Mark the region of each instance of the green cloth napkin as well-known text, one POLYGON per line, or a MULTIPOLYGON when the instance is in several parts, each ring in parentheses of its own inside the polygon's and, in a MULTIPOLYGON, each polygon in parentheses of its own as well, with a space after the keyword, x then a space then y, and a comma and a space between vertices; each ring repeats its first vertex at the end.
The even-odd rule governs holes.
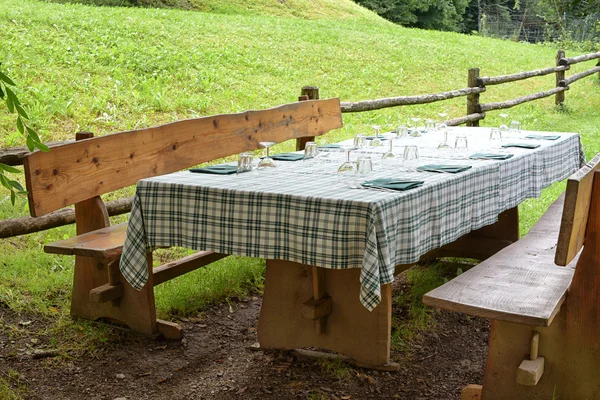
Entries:
POLYGON ((237 166, 233 165, 228 165, 225 164, 221 165, 217 165, 200 168, 193 168, 189 170, 190 172, 199 173, 219 174, 224 175, 233 174, 237 172, 237 166))
POLYGON ((472 166, 466 165, 454 165, 432 164, 424 165, 416 168, 419 171, 435 172, 446 173, 457 173, 465 171, 472 168, 472 166))
POLYGON ((502 147, 506 148, 510 147, 514 147, 530 149, 534 149, 540 147, 540 144, 519 143, 518 143, 510 143, 502 145, 502 147))
POLYGON ((558 135, 543 135, 531 134, 527 136, 524 138, 530 139, 549 140, 556 140, 560 138, 562 136, 558 135))
POLYGON ((381 178, 363 182, 361 186, 368 187, 377 187, 389 189, 402 191, 411 189, 419 187, 424 184, 424 181, 414 181, 398 179, 390 178, 381 178))
POLYGON ((468 158, 472 159, 487 160, 504 160, 509 159, 513 157, 513 154, 508 154, 486 153, 475 153, 477 154, 473 154, 468 158))
MULTIPOLYGON (((365 140, 372 140, 376 138, 376 136, 374 135, 372 136, 367 136, 366 135, 365 140)), ((389 139, 381 135, 379 135, 379 139, 383 141, 383 140, 387 140, 389 139)))
POLYGON ((323 144, 318 146, 319 148, 330 149, 340 149, 342 148, 341 145, 337 144, 323 144))
POLYGON ((304 159, 304 155, 300 153, 281 153, 279 154, 271 155, 270 157, 275 160, 284 161, 296 161, 304 159))

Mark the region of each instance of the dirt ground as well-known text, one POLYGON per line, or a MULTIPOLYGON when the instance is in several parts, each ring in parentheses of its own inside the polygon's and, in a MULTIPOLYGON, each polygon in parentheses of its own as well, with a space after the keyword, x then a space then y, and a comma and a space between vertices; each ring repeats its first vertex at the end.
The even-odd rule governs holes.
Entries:
MULTIPOLYGON (((435 330, 424 333, 403 350, 392 350, 392 360, 401 364, 400 372, 381 372, 348 367, 339 363, 296 359, 291 353, 282 351, 265 351, 258 349, 256 329, 261 301, 260 296, 253 296, 232 304, 216 306, 209 310, 200 318, 191 318, 181 321, 185 329, 185 337, 181 342, 157 341, 124 332, 119 343, 107 343, 91 356, 73 360, 56 359, 48 351, 50 343, 39 343, 34 336, 18 336, 14 341, 6 330, 0 331, 0 372, 4 378, 18 371, 21 385, 26 388, 25 399, 121 400, 162 399, 407 399, 415 400, 458 399, 462 388, 469 383, 482 383, 490 327, 486 320, 445 312, 435 312, 435 330)), ((25 320, 32 323, 28 330, 43 329, 43 323, 0 308, 0 318, 9 324, 18 324, 25 320)), ((393 310, 398 318, 403 310, 393 310)))

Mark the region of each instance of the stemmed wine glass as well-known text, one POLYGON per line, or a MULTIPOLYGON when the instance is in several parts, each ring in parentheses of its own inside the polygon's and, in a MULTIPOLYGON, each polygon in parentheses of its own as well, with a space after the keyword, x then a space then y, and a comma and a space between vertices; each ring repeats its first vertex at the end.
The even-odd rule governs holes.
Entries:
POLYGON ((448 140, 448 129, 444 129, 443 132, 444 138, 442 142, 438 145, 437 149, 441 151, 445 151, 450 150, 453 148, 449 145, 448 140))
POLYGON ((438 124, 437 129, 440 131, 444 131, 448 126, 447 127, 448 114, 443 112, 439 113, 438 112, 438 116, 440 117, 441 122, 438 124))
POLYGON ((382 141, 379 136, 379 131, 380 133, 381 126, 377 125, 372 126, 372 127, 375 131, 375 138, 373 138, 370 142, 370 146, 373 147, 377 147, 382 145, 382 141))
POLYGON ((393 138, 391 135, 388 139, 389 145, 389 147, 387 151, 382 155, 381 160, 382 166, 385 167, 393 163, 396 158, 396 156, 393 152, 393 138))
POLYGON ((258 164, 257 167, 258 170, 265 170, 271 168, 276 167, 276 165, 273 159, 269 157, 269 147, 276 144, 276 142, 259 142, 259 146, 260 145, 266 149, 266 156, 261 159, 258 164))
POLYGON ((352 145, 350 146, 344 146, 344 149, 347 153, 346 157, 346 161, 338 168, 337 172, 338 176, 338 180, 342 183, 346 184, 348 186, 352 186, 353 181, 357 172, 356 167, 354 163, 350 161, 350 151, 357 149, 352 145))
POLYGON ((509 128, 505 122, 507 117, 510 115, 506 113, 499 114, 499 115, 502 119, 502 123, 499 127, 500 130, 503 136, 508 136, 507 133, 509 132, 509 128))
POLYGON ((409 135, 412 137, 420 137, 422 136, 421 132, 420 125, 421 118, 415 117, 411 117, 410 119, 412 122, 411 126, 412 130, 411 134, 409 135))

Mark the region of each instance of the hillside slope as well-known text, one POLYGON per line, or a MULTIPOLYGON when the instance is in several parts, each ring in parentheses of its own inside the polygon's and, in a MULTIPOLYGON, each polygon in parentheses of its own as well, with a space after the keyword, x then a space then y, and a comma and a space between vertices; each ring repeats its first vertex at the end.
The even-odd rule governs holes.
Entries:
POLYGON ((380 17, 350 0, 229 0, 225 1, 221 0, 50 0, 59 3, 70 3, 90 5, 158 8, 175 8, 222 14, 234 14, 263 15, 283 17, 291 17, 307 19, 342 19, 363 18, 375 21, 380 17))

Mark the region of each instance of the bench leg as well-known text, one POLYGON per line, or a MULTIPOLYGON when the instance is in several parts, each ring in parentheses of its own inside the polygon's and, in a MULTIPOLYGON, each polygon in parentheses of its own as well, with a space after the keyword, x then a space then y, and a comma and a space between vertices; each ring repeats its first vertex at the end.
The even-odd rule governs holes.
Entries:
POLYGON ((313 276, 313 267, 293 262, 278 260, 267 260, 267 266, 264 292, 258 327, 258 339, 262 348, 291 349, 306 347, 313 347, 331 350, 344 354, 363 365, 374 366, 388 365, 390 360, 391 326, 391 284, 382 286, 382 302, 371 312, 365 309, 359 301, 360 283, 359 279, 360 269, 336 270, 318 268, 321 282, 324 286, 323 291, 331 300, 331 312, 327 315, 321 331, 316 330, 315 320, 303 315, 303 308, 308 300, 314 297, 313 276))
MULTIPOLYGON (((90 299, 90 291, 109 282, 108 266, 106 262, 100 262, 96 259, 88 257, 76 256, 75 269, 71 308, 71 315, 92 320, 103 318, 127 325, 132 330, 147 336, 153 336, 159 334, 159 329, 157 325, 153 287, 151 279, 142 290, 138 291, 129 285, 125 279, 121 277, 120 282, 123 286, 123 294, 116 306, 112 301, 102 302, 95 302, 90 299)), ((152 266, 152 257, 149 253, 149 265, 152 266)))
POLYGON ((596 399, 596 396, 584 397, 572 396, 574 387, 567 387, 565 379, 568 375, 578 373, 567 367, 566 361, 572 356, 568 350, 565 342, 566 324, 566 312, 564 308, 555 318, 549 327, 537 327, 499 321, 492 321, 488 355, 483 385, 482 400, 504 400, 508 399, 531 400, 550 400, 554 398, 565 400, 596 399), (536 386, 525 386, 517 383, 517 371, 522 361, 528 357, 530 351, 531 339, 534 331, 540 332, 539 347, 539 355, 545 357, 545 368, 542 376, 536 386))

